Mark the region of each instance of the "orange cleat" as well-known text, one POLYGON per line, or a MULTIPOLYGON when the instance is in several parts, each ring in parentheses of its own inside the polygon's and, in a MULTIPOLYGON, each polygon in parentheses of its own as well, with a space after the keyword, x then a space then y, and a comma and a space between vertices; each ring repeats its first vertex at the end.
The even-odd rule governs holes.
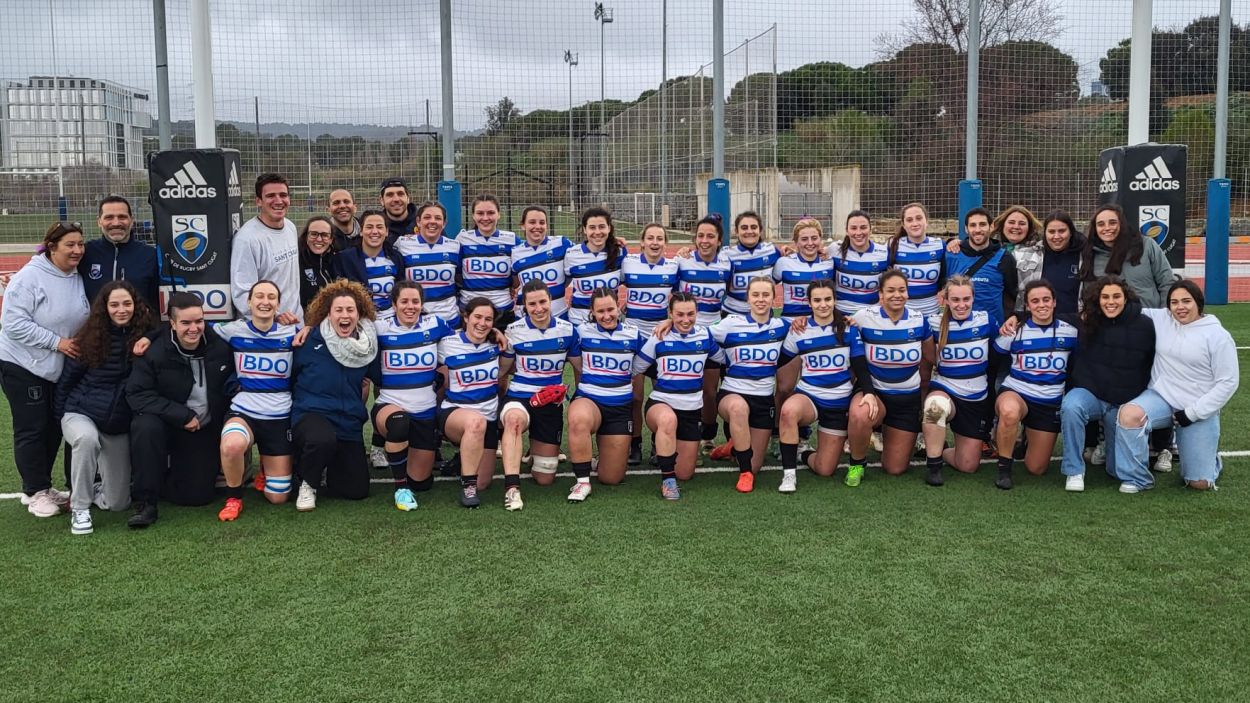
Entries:
POLYGON ((741 472, 736 485, 736 491, 743 493, 748 493, 753 491, 755 475, 750 472, 741 472))
POLYGON ((256 491, 263 492, 265 487, 265 482, 266 478, 263 469, 259 469, 254 476, 253 486, 256 491))
POLYGON ((709 452, 708 458, 714 460, 723 460, 727 459, 731 456, 733 449, 732 442, 730 441, 716 447, 709 452))
POLYGON ((220 521, 233 521, 237 519, 243 509, 243 504, 241 499, 232 497, 227 499, 225 505, 218 515, 220 521))

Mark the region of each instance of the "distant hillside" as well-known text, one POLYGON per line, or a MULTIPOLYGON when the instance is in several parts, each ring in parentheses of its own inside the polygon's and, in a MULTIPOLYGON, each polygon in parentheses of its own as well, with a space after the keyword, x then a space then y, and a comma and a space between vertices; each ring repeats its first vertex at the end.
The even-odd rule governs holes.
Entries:
MULTIPOLYGON (((369 125, 313 122, 311 126, 311 133, 314 139, 322 135, 329 135, 337 138, 360 137, 370 141, 393 142, 400 140, 411 131, 424 132, 438 129, 428 125, 401 126, 397 125, 369 125)), ((262 135, 266 137, 289 135, 303 138, 308 130, 305 124, 275 123, 267 123, 261 122, 260 128, 262 135)), ((171 126, 173 134, 185 134, 189 135, 194 133, 194 123, 189 120, 172 122, 171 126)), ((250 135, 255 131, 255 123, 232 121, 223 121, 250 135)), ((480 135, 479 131, 457 131, 457 137, 480 135)), ((152 136, 158 132, 155 123, 149 131, 152 136)))

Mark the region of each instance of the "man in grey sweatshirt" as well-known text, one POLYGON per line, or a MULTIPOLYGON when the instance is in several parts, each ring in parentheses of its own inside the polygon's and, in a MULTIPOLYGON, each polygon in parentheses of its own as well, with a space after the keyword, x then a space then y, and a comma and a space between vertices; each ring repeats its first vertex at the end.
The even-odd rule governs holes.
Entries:
POLYGON ((302 321, 298 243, 298 235, 295 225, 285 217, 290 204, 289 190, 286 179, 279 174, 261 174, 256 181, 255 190, 258 215, 244 224, 234 235, 231 256, 231 295, 234 306, 239 314, 246 314, 248 296, 253 285, 260 280, 271 280, 278 286, 281 294, 277 319, 280 324, 295 324, 302 321))

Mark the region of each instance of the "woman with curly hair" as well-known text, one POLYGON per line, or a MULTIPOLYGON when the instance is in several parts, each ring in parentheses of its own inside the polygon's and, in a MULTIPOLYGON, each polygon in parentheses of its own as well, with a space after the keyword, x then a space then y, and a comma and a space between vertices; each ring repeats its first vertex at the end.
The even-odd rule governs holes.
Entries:
POLYGON ((335 496, 356 500, 368 497, 369 477, 362 427, 369 417, 362 392, 365 378, 381 383, 380 368, 377 362, 378 342, 374 323, 376 312, 370 292, 361 284, 345 280, 337 280, 324 287, 308 306, 306 318, 309 333, 294 353, 292 373, 294 379, 291 417, 294 451, 302 478, 296 502, 297 511, 314 510, 324 474, 326 487, 335 496))
POLYGON ((104 510, 123 511, 130 505, 130 473, 129 432, 131 413, 124 396, 125 386, 131 367, 131 350, 137 341, 156 326, 155 316, 133 285, 122 279, 105 284, 91 306, 87 321, 74 337, 79 353, 78 357, 67 359, 56 389, 54 409, 59 418, 63 435, 71 448, 71 534, 89 534, 94 530, 89 509, 93 501, 104 510))

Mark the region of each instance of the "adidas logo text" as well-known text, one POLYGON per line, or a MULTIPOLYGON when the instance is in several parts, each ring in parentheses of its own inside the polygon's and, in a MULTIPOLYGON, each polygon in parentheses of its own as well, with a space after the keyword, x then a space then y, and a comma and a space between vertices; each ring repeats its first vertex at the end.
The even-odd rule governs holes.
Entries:
POLYGON ((1129 184, 1129 189, 1133 191, 1164 191, 1179 190, 1181 186, 1180 181, 1175 179, 1160 156, 1156 156, 1153 161, 1142 169, 1129 184))
POLYGON ((158 192, 159 197, 170 199, 193 198, 213 198, 217 196, 216 189, 208 186, 207 182, 193 162, 188 161, 170 178, 158 192))
POLYGON ((1118 183, 1113 163, 1109 161, 1103 173, 1099 187, 1099 193, 1102 194, 1118 192, 1118 183))
POLYGON ((237 172, 237 166, 232 162, 228 179, 227 188, 227 193, 229 197, 241 197, 241 190, 240 183, 237 172))

